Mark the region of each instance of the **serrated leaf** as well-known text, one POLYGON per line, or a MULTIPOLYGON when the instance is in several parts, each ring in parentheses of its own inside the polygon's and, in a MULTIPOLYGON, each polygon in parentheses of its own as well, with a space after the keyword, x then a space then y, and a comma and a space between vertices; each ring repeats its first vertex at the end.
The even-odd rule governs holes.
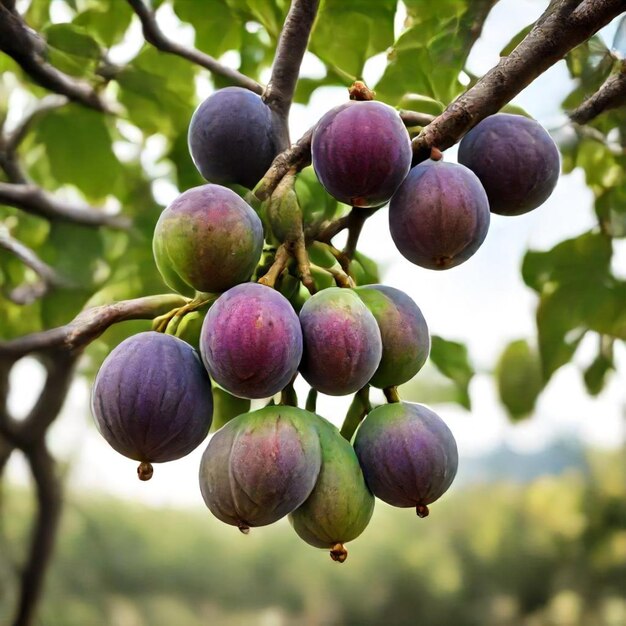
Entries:
POLYGON ((469 384, 474 374, 474 370, 469 360, 467 348, 464 344, 458 342, 446 340, 434 334, 431 338, 431 343, 430 360, 443 375, 451 379, 455 383, 460 394, 459 403, 467 409, 471 409, 471 404, 469 394, 469 384))
POLYGON ((537 399, 543 387, 541 364, 539 356, 530 346, 526 340, 518 340, 510 343, 503 351, 498 361, 495 372, 496 380, 500 399, 506 408, 513 420, 518 420, 528 416, 532 413, 537 399))

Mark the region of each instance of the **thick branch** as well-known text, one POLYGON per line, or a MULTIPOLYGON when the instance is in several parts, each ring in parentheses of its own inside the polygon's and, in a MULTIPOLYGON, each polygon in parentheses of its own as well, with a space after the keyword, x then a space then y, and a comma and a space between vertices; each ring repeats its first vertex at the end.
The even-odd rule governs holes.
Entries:
POLYGON ((111 325, 124 321, 142 319, 153 319, 175 308, 183 306, 189 301, 185 298, 175 294, 164 294, 123 301, 83 310, 75 319, 64 326, 6 341, 0 343, 0 357, 19 358, 33 352, 64 350, 71 352, 79 351, 96 339, 111 325))
POLYGON ((20 596, 14 626, 29 626, 34 623, 35 611, 42 594, 45 573, 53 552, 60 516, 62 504, 61 486, 57 474, 56 464, 46 448, 45 440, 41 439, 36 446, 26 452, 37 493, 37 517, 32 532, 31 543, 27 560, 21 576, 20 596))
POLYGON ((12 237, 7 230, 0 226, 0 247, 10 252, 23 262, 26 266, 32 269, 39 277, 40 281, 34 284, 25 284, 15 289, 10 296, 13 301, 19 304, 26 304, 43 295, 53 289, 59 287, 69 287, 72 283, 59 275, 54 269, 39 258, 36 253, 21 242, 12 237))
POLYGON ((18 208, 35 215, 54 221, 65 221, 92 227, 98 227, 105 226, 118 229, 127 229, 130 225, 130 221, 126 217, 108 214, 103 211, 87 205, 79 205, 61 200, 32 184, 16 184, 0 182, 0 204, 4 204, 18 208))
POLYGON ((48 63, 45 58, 46 45, 44 40, 28 28, 20 16, 0 2, 0 49, 17 62, 24 71, 35 81, 44 87, 67 97, 71 100, 100 111, 111 112, 111 107, 90 84, 65 74, 48 63))
POLYGON ((587 99, 578 107, 569 114, 570 119, 574 122, 579 124, 583 124, 587 123, 605 111, 626 105, 626 66, 618 73, 610 75, 597 92, 587 99))
POLYGON ((443 150, 453 145, 469 130, 481 120, 498 111, 536 78, 562 58, 572 49, 586 40, 626 9, 626 0, 586 0, 573 11, 564 9, 572 6, 571 0, 563 0, 552 4, 526 37, 509 56, 504 58, 471 88, 458 98, 413 140, 414 161, 419 161, 429 157, 431 147, 435 146, 443 150))
POLYGON ((179 56, 209 70, 213 74, 221 76, 225 78, 234 85, 241 86, 260 95, 264 92, 263 86, 247 76, 218 62, 217 60, 195 48, 189 48, 167 38, 158 25, 155 14, 140 0, 126 0, 130 5, 141 21, 143 32, 146 41, 161 51, 179 56))
POLYGON ((291 6, 286 18, 279 40, 270 79, 264 97, 265 102, 282 118, 286 119, 293 99, 302 60, 307 48, 310 34, 313 27, 319 4, 319 0, 292 0, 291 6))

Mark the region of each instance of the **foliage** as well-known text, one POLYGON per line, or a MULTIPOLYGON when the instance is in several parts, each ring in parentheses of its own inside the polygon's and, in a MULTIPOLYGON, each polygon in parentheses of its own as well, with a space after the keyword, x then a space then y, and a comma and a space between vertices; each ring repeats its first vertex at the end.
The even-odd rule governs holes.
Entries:
MULTIPOLYGON (((372 522, 361 539, 351 544, 348 562, 340 567, 330 561, 326 552, 302 544, 286 522, 253 531, 247 537, 213 519, 207 512, 146 508, 99 494, 71 494, 64 517, 61 538, 41 615, 42 622, 51 626, 121 624, 194 626, 210 622, 222 625, 277 623, 284 626, 327 623, 360 626, 415 624, 417 614, 423 626, 495 626, 545 624, 576 626, 618 626, 626 614, 622 587, 626 549, 623 523, 626 516, 622 491, 626 478, 623 451, 611 454, 591 451, 581 466, 554 476, 542 476, 526 484, 496 481, 455 489, 434 507, 429 518, 420 521, 411 510, 397 511, 379 502, 372 522)), ((30 503, 22 491, 7 492, 4 537, 0 547, 0 624, 11 605, 10 556, 24 542, 30 503)))

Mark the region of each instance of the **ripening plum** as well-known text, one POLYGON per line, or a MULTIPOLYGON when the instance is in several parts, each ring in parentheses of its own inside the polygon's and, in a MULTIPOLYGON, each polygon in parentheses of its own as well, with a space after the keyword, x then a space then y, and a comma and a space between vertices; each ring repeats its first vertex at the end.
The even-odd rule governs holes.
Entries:
POLYGON ((300 312, 300 318, 304 341, 304 351, 300 371, 307 382, 318 391, 330 395, 347 395, 360 389, 369 381, 380 363, 382 352, 381 334, 374 317, 354 291, 344 288, 331 287, 317 293, 305 302, 300 312))
POLYGON ((458 465, 458 453, 454 436, 443 420, 435 413, 423 405, 402 402, 379 406, 369 413, 358 429, 354 444, 367 484, 375 496, 396 507, 415 507, 418 515, 423 518, 429 514, 428 505, 438 499, 450 486, 456 474, 458 465))
POLYGON ((105 359, 95 379, 91 400, 92 412, 100 433, 117 452, 141 463, 138 470, 140 479, 147 480, 152 476, 151 463, 171 461, 187 455, 205 439, 211 426, 213 406, 210 380, 195 350, 184 341, 175 337, 150 331, 131 336, 118 345, 105 359))
POLYGON ((163 211, 156 225, 153 242, 153 250, 156 264, 166 284, 179 292, 192 295, 194 290, 212 293, 221 292, 249 279, 261 256, 263 244, 263 227, 260 219, 253 209, 233 191, 218 185, 208 184, 190 189, 182 194, 163 211))
POLYGON ((200 341, 200 349, 203 361, 212 378, 232 394, 245 398, 267 398, 282 390, 296 374, 302 356, 303 344, 302 333, 298 317, 288 300, 275 289, 256 283, 246 283, 237 286, 222 294, 209 310, 203 323, 200 341))
POLYGON ((351 206, 376 208, 388 202, 409 171, 412 157, 410 137, 397 111, 388 105, 373 101, 350 101, 331 110, 322 117, 315 128, 312 139, 312 163, 317 176, 327 192, 338 200, 351 206))
POLYGON ((484 241, 489 227, 490 215, 487 196, 479 180, 473 172, 462 165, 429 160, 414 167, 391 200, 389 208, 389 220, 391 235, 396 246, 402 255, 414 264, 430 269, 442 270, 457 266, 473 255, 484 241))
POLYGON ((202 457, 200 468, 200 488, 207 507, 221 521, 236 526, 243 532, 248 532, 249 528, 271 524, 296 509, 309 497, 316 483, 321 467, 321 451, 319 437, 315 426, 316 416, 304 410, 288 406, 271 406, 235 417, 213 435, 202 457))
POLYGON ((194 113, 189 126, 188 140, 191 156, 198 170, 207 181, 220 184, 238 184, 252 189, 263 176, 280 150, 280 144, 277 131, 278 125, 272 112, 257 94, 240 87, 228 87, 216 91, 200 104, 194 113))
POLYGON ((520 115, 500 113, 485 118, 464 136, 460 144, 458 156, 459 162, 471 169, 479 178, 487 194, 491 211, 498 214, 512 216, 523 214, 541 206, 551 194, 557 183, 560 170, 560 158, 557 146, 545 129, 536 121, 520 115))
POLYGON ((320 439, 322 459, 321 469, 313 491, 304 504, 290 514, 289 519, 295 531, 301 538, 312 546, 330 550, 331 559, 340 562, 346 561, 347 553, 344 544, 358 537, 366 528, 371 518, 374 508, 374 498, 365 483, 364 477, 354 450, 350 444, 340 433, 336 427, 320 417, 316 424, 320 439))
POLYGON ((355 292, 362 300, 375 317, 381 333, 382 343, 382 357, 379 366, 369 383, 375 387, 382 388, 399 385, 408 381, 422 368, 428 357, 430 349, 430 338, 427 324, 421 311, 415 302, 405 293, 395 288, 383 285, 367 285, 355 288, 355 292))

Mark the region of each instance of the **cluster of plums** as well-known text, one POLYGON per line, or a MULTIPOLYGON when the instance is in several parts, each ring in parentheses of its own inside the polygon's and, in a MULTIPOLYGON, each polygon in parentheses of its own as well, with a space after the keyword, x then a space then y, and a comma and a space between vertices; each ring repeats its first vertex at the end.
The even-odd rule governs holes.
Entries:
MULTIPOLYGON (((403 291, 382 285, 325 288, 299 303, 277 289, 256 282, 269 228, 249 204, 225 184, 254 188, 278 153, 278 121, 259 96, 234 86, 214 93, 196 110, 189 128, 189 145, 196 167, 210 183, 184 192, 163 212, 155 228, 153 247, 157 267, 170 288, 189 296, 212 294, 206 314, 194 311, 181 318, 198 322, 194 339, 169 331, 140 333, 125 340, 107 356, 94 382, 92 408, 100 433, 116 451, 139 462, 139 478, 150 479, 153 464, 178 459, 204 442, 213 421, 213 393, 217 386, 242 399, 266 399, 286 389, 299 373, 315 391, 336 396, 356 393, 368 384, 388 391, 414 377, 428 357, 430 342, 426 321, 417 305, 403 291)), ((458 456, 454 437, 441 418, 424 406, 397 401, 370 410, 350 442, 330 423, 313 412, 273 401, 264 408, 235 416, 213 434, 200 463, 200 488, 206 505, 217 518, 244 531, 288 516, 298 535, 313 546, 330 549, 333 560, 346 560, 344 544, 362 533, 372 514, 375 496, 397 507, 414 507, 421 517, 448 488, 457 472, 458 456)), ((389 202, 391 237, 408 260, 427 268, 444 269, 460 264, 475 252, 485 238, 491 211, 507 215, 521 214, 542 204, 555 186, 559 168, 558 152, 548 134, 534 120, 502 113, 483 120, 461 141, 458 165, 431 160, 411 168, 411 139, 397 111, 376 101, 351 101, 330 111, 317 124, 312 137, 312 163, 318 178, 330 195, 355 208, 377 208, 389 202)))

